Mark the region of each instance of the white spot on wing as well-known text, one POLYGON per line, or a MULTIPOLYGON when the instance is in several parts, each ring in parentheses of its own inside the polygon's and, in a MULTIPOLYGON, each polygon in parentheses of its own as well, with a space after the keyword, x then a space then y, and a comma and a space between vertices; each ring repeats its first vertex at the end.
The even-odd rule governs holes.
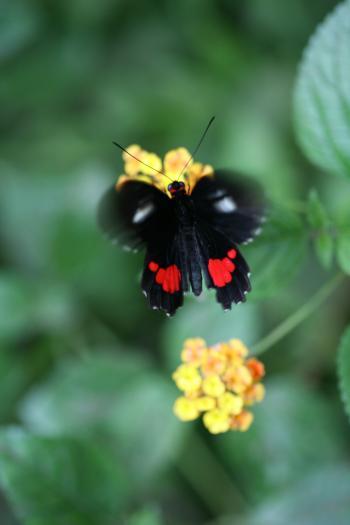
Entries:
POLYGON ((136 210, 134 215, 132 219, 132 223, 134 224, 138 224, 144 221, 153 212, 155 208, 153 204, 151 203, 146 203, 146 204, 140 207, 136 210))
POLYGON ((211 195, 210 194, 211 198, 219 199, 217 198, 222 197, 227 194, 226 193, 224 189, 220 188, 217 188, 211 195))
POLYGON ((215 202, 214 207, 216 210, 222 213, 230 213, 234 211, 237 207, 233 199, 229 196, 224 196, 223 198, 215 202))

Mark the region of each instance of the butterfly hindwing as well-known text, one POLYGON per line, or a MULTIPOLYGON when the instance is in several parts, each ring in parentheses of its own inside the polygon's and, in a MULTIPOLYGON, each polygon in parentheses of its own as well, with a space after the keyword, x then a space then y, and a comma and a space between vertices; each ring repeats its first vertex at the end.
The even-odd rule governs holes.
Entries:
POLYGON ((159 309, 164 311, 169 316, 173 315, 183 302, 183 281, 184 277, 183 270, 179 257, 179 253, 175 238, 155 249, 148 249, 145 258, 145 262, 141 284, 143 292, 148 299, 150 306, 154 309, 159 309))
POLYGON ((208 226, 202 226, 197 230, 197 236, 201 254, 201 268, 204 275, 207 287, 216 289, 216 299, 225 310, 230 309, 233 303, 240 303, 246 300, 246 295, 251 288, 249 278, 249 267, 236 244, 227 239, 225 236, 208 226))

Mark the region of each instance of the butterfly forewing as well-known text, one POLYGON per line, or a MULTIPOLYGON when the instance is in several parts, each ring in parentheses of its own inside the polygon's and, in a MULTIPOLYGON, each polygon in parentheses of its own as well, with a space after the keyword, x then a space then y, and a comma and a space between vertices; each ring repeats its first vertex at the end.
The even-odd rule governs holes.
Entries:
POLYGON ((206 222, 223 234, 233 242, 240 244, 250 242, 259 232, 263 218, 263 212, 264 206, 262 202, 262 192, 257 190, 257 185, 246 179, 230 172, 222 170, 216 172, 213 178, 204 178, 198 182, 193 191, 192 195, 198 215, 206 222))
POLYGON ((101 228, 111 239, 116 240, 126 248, 137 249, 147 246, 158 246, 167 242, 174 236, 176 228, 176 218, 172 208, 169 204, 169 198, 160 191, 150 185, 139 182, 127 182, 118 192, 113 185, 102 197, 98 210, 98 222, 101 228))

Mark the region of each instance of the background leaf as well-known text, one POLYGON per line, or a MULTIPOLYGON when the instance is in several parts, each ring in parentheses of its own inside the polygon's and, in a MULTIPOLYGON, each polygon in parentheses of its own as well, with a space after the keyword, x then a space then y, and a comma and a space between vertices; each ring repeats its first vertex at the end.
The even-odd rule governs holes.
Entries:
POLYGON ((262 499, 268 494, 281 493, 306 474, 322 464, 330 465, 344 456, 345 443, 341 435, 341 422, 333 412, 331 404, 296 381, 284 377, 266 382, 266 397, 263 403, 254 409, 256 416, 254 424, 248 433, 225 435, 216 443, 219 451, 230 467, 233 476, 239 471, 240 480, 250 498, 254 501, 262 499), (313 439, 317 434, 318 440, 313 439))
POLYGON ((125 525, 162 525, 163 521, 162 521, 160 513, 157 509, 151 508, 146 508, 139 511, 130 516, 125 523, 125 525))
POLYGON ((18 514, 26 525, 45 525, 49 523, 56 525, 67 523, 74 525, 114 525, 127 497, 128 489, 125 477, 119 465, 107 455, 104 450, 91 443, 65 438, 43 438, 29 434, 18 428, 2 429, 0 436, 0 482, 15 507, 18 514))
POLYGON ((324 268, 329 269, 332 261, 334 248, 334 241, 331 228, 331 221, 324 206, 321 201, 316 190, 312 190, 309 195, 307 210, 307 218, 312 230, 312 238, 314 247, 318 260, 324 268))
MULTIPOLYGON (((350 509, 349 505, 350 493, 350 478, 349 465, 340 464, 324 468, 317 469, 277 498, 269 500, 252 512, 247 520, 242 519, 242 525, 296 525, 328 525, 332 523, 339 525, 348 525, 350 517, 350 509)), ((223 519, 215 523, 219 525, 230 525, 236 521, 223 519)))
POLYGON ((259 299, 271 297, 283 288, 296 274, 300 269, 306 253, 307 239, 304 226, 298 215, 282 208, 278 208, 273 210, 266 224, 264 225, 262 233, 251 245, 247 246, 245 250, 252 272, 251 280, 252 282, 252 291, 250 295, 250 299, 259 299))
POLYGON ((317 191, 314 189, 310 191, 309 196, 307 208, 307 215, 308 221, 312 228, 316 229, 328 227, 330 222, 327 213, 320 199, 317 191))
POLYGON ((338 368, 339 386, 341 395, 346 413, 350 418, 350 326, 345 331, 342 337, 338 351, 338 368))
POLYGON ((176 396, 176 390, 170 382, 151 370, 145 360, 130 355, 106 353, 86 355, 81 359, 71 359, 62 362, 51 378, 28 394, 21 404, 20 412, 22 419, 31 430, 44 435, 74 435, 79 436, 83 427, 84 434, 108 441, 110 448, 121 457, 129 474, 137 484, 144 483, 145 479, 156 481, 155 476, 171 462, 176 455, 184 428, 172 414, 172 405, 176 396))
POLYGON ((342 231, 341 228, 338 232, 337 241, 336 239, 337 259, 340 267, 346 274, 350 275, 350 231, 342 231))
POLYGON ((326 19, 319 27, 313 36, 304 54, 296 87, 295 96, 295 122, 296 132, 300 143, 306 155, 317 165, 327 171, 350 177, 350 95, 348 87, 350 76, 348 53, 350 46, 350 2, 347 0, 339 5, 326 19))

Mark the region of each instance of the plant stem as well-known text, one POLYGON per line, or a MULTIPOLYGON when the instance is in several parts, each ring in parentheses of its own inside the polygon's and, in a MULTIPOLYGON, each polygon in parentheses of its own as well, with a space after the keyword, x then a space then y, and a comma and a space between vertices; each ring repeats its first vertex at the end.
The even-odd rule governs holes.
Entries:
POLYGON ((212 514, 216 517, 226 513, 233 513, 237 514, 246 508, 247 504, 243 496, 235 485, 229 474, 228 474, 205 441, 199 434, 194 431, 186 442, 186 448, 177 463, 177 467, 193 489, 198 494, 212 514))
POLYGON ((300 308, 281 323, 251 348, 253 354, 257 355, 263 353, 278 342, 314 312, 331 294, 338 285, 339 285, 343 278, 343 274, 339 274, 330 280, 323 286, 300 308))

